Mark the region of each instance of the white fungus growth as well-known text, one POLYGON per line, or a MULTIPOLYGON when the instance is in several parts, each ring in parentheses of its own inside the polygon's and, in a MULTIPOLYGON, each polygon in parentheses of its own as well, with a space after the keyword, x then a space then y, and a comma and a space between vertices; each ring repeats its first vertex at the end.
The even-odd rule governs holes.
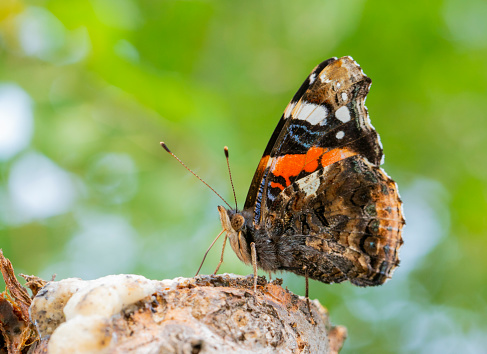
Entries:
POLYGON ((134 275, 111 275, 99 279, 88 281, 72 278, 49 283, 37 294, 31 306, 31 316, 42 338, 51 334, 48 346, 49 353, 107 353, 112 345, 115 340, 110 329, 110 321, 113 316, 118 314, 126 307, 154 293, 162 286, 166 289, 177 285, 178 279, 159 282, 151 281, 142 276, 134 275))

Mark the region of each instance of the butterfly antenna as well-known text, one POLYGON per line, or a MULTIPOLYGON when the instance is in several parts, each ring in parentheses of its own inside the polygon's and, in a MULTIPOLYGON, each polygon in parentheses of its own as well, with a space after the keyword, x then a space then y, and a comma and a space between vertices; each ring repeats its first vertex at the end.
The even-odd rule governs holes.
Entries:
POLYGON ((230 166, 229 161, 229 156, 228 147, 226 146, 225 145, 224 150, 226 159, 229 175, 233 193, 235 202, 236 210, 238 210, 236 195, 234 186, 232 178, 230 166))
POLYGON ((173 153, 169 150, 167 146, 164 142, 160 142, 160 145, 172 156, 182 165, 197 178, 203 183, 217 195, 230 209, 232 208, 226 200, 219 194, 207 183, 194 172, 185 164, 173 153))

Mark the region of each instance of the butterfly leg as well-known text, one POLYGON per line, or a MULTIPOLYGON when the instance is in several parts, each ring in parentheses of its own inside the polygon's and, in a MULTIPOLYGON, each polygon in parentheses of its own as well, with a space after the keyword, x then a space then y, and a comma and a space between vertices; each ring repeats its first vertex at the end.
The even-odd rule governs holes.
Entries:
POLYGON ((224 238, 222 249, 221 256, 220 260, 217 266, 213 275, 216 275, 220 267, 223 262, 224 252, 226 244, 227 238, 227 236, 228 238, 227 233, 224 238))
POLYGON ((254 276, 254 294, 258 293, 257 292, 257 279, 258 275, 257 274, 256 247, 254 242, 252 242, 250 243, 251 249, 251 259, 253 268, 254 276))
POLYGON ((195 278, 199 273, 200 271, 208 253, 214 244, 225 230, 222 230, 217 236, 211 244, 205 253, 202 261, 195 275, 195 278))
POLYGON ((305 285, 306 289, 305 290, 305 294, 308 310, 310 314, 312 321, 313 319, 313 317, 310 306, 309 293, 309 279, 308 268, 307 266, 303 266, 303 270, 305 271, 305 285))

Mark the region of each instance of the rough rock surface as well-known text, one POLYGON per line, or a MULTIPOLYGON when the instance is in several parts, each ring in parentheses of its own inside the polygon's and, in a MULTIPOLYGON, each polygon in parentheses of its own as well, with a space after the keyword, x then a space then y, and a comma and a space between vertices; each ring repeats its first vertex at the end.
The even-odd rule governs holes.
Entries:
POLYGON ((303 297, 299 297, 282 288, 279 281, 269 283, 259 276, 257 294, 253 290, 253 276, 246 277, 224 274, 213 276, 198 276, 194 278, 177 278, 172 280, 150 281, 140 276, 130 275, 111 276, 91 281, 71 279, 48 283, 35 297, 30 309, 31 317, 41 336, 41 340, 34 352, 41 352, 47 348, 50 353, 76 352, 81 353, 212 353, 216 352, 229 353, 336 353, 341 347, 346 336, 345 327, 331 327, 326 310, 316 300, 311 302, 311 315, 303 297))

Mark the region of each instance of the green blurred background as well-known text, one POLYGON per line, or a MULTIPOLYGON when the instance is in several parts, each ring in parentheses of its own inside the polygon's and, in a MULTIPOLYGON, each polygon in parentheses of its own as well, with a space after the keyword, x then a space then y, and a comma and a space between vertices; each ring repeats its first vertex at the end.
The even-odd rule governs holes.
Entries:
MULTIPOLYGON (((315 65, 332 56, 352 55, 374 81, 367 102, 373 124, 381 135, 386 155, 385 170, 398 182, 407 219, 400 265, 391 281, 379 288, 356 288, 349 284, 327 285, 312 281, 310 293, 329 309, 333 323, 345 325, 350 333, 342 353, 478 353, 487 351, 486 292, 487 268, 487 138, 486 104, 487 92, 487 4, 486 0, 404 1, 286 1, 22 0, 0 0, 0 246, 18 273, 36 274, 46 279, 72 277, 93 278, 115 273, 135 273, 156 279, 193 276, 204 252, 221 228, 216 207, 221 201, 159 147, 163 139, 173 151, 227 199, 232 199, 223 152, 228 144, 237 197, 241 206, 260 156, 286 104, 315 65)), ((240 263, 229 248, 221 271, 248 275, 252 269, 240 263)), ((304 296, 304 278, 283 273, 285 286, 304 296)), ((212 250, 201 272, 211 273, 219 260, 220 244, 212 250)))

